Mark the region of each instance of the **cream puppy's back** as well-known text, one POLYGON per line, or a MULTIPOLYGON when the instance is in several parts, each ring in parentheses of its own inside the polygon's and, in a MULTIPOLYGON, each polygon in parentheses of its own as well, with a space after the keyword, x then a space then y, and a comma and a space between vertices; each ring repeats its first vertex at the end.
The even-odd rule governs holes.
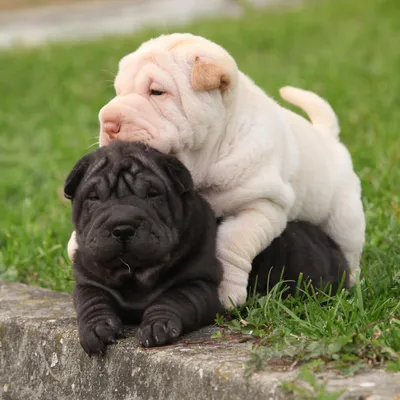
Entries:
POLYGON ((347 149, 339 140, 339 134, 340 130, 336 115, 328 103, 314 93, 296 88, 287 87, 281 89, 280 93, 284 99, 296 105, 306 111, 311 121, 311 130, 309 121, 288 109, 283 108, 286 120, 295 136, 298 145, 300 161, 298 173, 294 183, 296 195, 296 201, 290 213, 290 219, 306 220, 319 224, 323 222, 336 197, 335 194, 342 185, 351 185, 361 194, 359 179, 353 171, 351 156, 347 149), (309 199, 316 199, 310 202, 309 199))
MULTIPOLYGON (((239 72, 239 85, 238 90, 244 92, 238 94, 237 112, 233 123, 237 137, 233 150, 228 151, 222 147, 218 164, 204 166, 209 172, 203 184, 206 188, 211 184, 214 190, 205 190, 204 193, 218 215, 228 215, 242 207, 248 200, 248 195, 272 198, 286 208, 290 219, 302 219, 318 224, 322 223, 328 212, 334 189, 332 185, 335 172, 333 168, 338 150, 332 150, 343 146, 339 142, 336 134, 327 130, 318 129, 303 117, 280 105, 260 88, 245 74, 239 72), (254 122, 255 118, 258 122, 256 128, 254 122), (315 198, 319 201, 306 201, 315 198), (237 135, 238 126, 240 135, 237 135)), ((331 110, 334 118, 336 117, 327 102, 312 93, 293 88, 303 93, 315 96, 321 104, 331 110)), ((228 124, 226 136, 230 136, 228 124)))

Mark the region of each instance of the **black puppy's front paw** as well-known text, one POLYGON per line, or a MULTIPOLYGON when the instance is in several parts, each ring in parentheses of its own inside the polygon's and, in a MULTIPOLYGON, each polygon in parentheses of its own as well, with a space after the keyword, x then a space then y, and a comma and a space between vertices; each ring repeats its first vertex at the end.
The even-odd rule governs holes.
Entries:
POLYGON ((177 338, 182 334, 182 323, 178 318, 174 317, 169 318, 164 318, 152 319, 147 319, 143 320, 141 324, 137 334, 140 345, 146 347, 150 347, 161 346, 167 344, 171 342, 177 338))
POLYGON ((100 353, 104 355, 107 345, 116 343, 118 338, 123 338, 123 325, 120 319, 116 316, 106 316, 103 318, 99 319, 80 325, 79 333, 81 346, 89 356, 100 353))

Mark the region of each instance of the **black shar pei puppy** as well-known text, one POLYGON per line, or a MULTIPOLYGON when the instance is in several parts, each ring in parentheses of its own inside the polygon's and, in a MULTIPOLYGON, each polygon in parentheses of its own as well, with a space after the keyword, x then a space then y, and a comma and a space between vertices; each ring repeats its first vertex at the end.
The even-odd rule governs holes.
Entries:
MULTIPOLYGON (((222 277, 222 268, 216 257, 216 236, 217 222, 209 205, 195 192, 190 173, 177 159, 140 144, 115 141, 84 156, 75 166, 66 180, 64 191, 66 197, 72 200, 72 219, 76 233, 78 248, 74 257, 73 270, 76 283, 73 296, 77 315, 81 345, 87 354, 103 353, 107 346, 123 335, 123 324, 140 324, 137 334, 140 344, 146 347, 159 346, 169 343, 181 335, 213 322, 216 314, 224 311, 218 297, 218 286, 222 277)), ((291 223, 281 237, 255 260, 249 287, 255 286, 255 274, 259 272, 257 291, 267 290, 266 281, 271 286, 279 280, 283 266, 285 265, 284 279, 296 279, 299 271, 324 284, 337 282, 346 266, 343 256, 331 240, 317 228, 309 224, 291 223), (268 274, 271 266, 280 272, 268 274)))

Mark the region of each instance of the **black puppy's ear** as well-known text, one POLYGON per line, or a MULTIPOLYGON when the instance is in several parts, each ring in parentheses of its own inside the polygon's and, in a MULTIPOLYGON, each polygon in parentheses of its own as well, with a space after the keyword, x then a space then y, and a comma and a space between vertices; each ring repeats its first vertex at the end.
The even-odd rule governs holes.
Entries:
POLYGON ((193 188, 193 181, 190 173, 186 167, 177 159, 171 156, 168 160, 166 164, 166 170, 169 176, 174 183, 176 188, 180 195, 192 190, 193 188))
POLYGON ((91 154, 87 154, 82 158, 78 161, 71 171, 66 179, 64 186, 64 197, 70 200, 74 197, 77 188, 79 184, 83 178, 91 162, 91 154))

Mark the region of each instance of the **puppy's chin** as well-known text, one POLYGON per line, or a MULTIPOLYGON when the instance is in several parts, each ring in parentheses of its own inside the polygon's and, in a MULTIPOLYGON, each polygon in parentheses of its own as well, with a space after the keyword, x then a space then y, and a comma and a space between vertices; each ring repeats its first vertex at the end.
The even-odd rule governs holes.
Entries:
POLYGON ((123 133, 116 138, 118 140, 134 142, 140 142, 165 154, 169 154, 173 151, 173 146, 171 142, 165 138, 163 140, 159 137, 154 138, 150 135, 146 135, 134 132, 128 133, 123 133))
POLYGON ((167 268, 171 258, 170 254, 160 255, 158 257, 150 256, 146 259, 139 259, 134 255, 126 252, 121 254, 117 254, 112 258, 105 262, 104 260, 99 260, 94 262, 95 267, 96 267, 94 272, 97 276, 111 285, 116 286, 124 285, 124 283, 134 281, 143 289, 149 289, 156 285, 159 279, 159 275, 161 271, 167 268))
POLYGON ((131 131, 127 130, 121 130, 118 134, 111 137, 104 132, 100 132, 99 141, 100 147, 105 146, 116 140, 120 141, 133 142, 137 142, 142 143, 159 151, 165 154, 169 154, 173 152, 174 148, 173 144, 168 140, 158 137, 154 137, 149 133, 143 130, 131 131))
POLYGON ((149 253, 148 257, 138 258, 136 254, 132 254, 128 252, 124 252, 117 255, 115 257, 108 265, 113 269, 127 269, 131 273, 138 273, 145 270, 168 264, 171 259, 170 253, 161 254, 155 255, 154 252, 151 256, 149 253))

